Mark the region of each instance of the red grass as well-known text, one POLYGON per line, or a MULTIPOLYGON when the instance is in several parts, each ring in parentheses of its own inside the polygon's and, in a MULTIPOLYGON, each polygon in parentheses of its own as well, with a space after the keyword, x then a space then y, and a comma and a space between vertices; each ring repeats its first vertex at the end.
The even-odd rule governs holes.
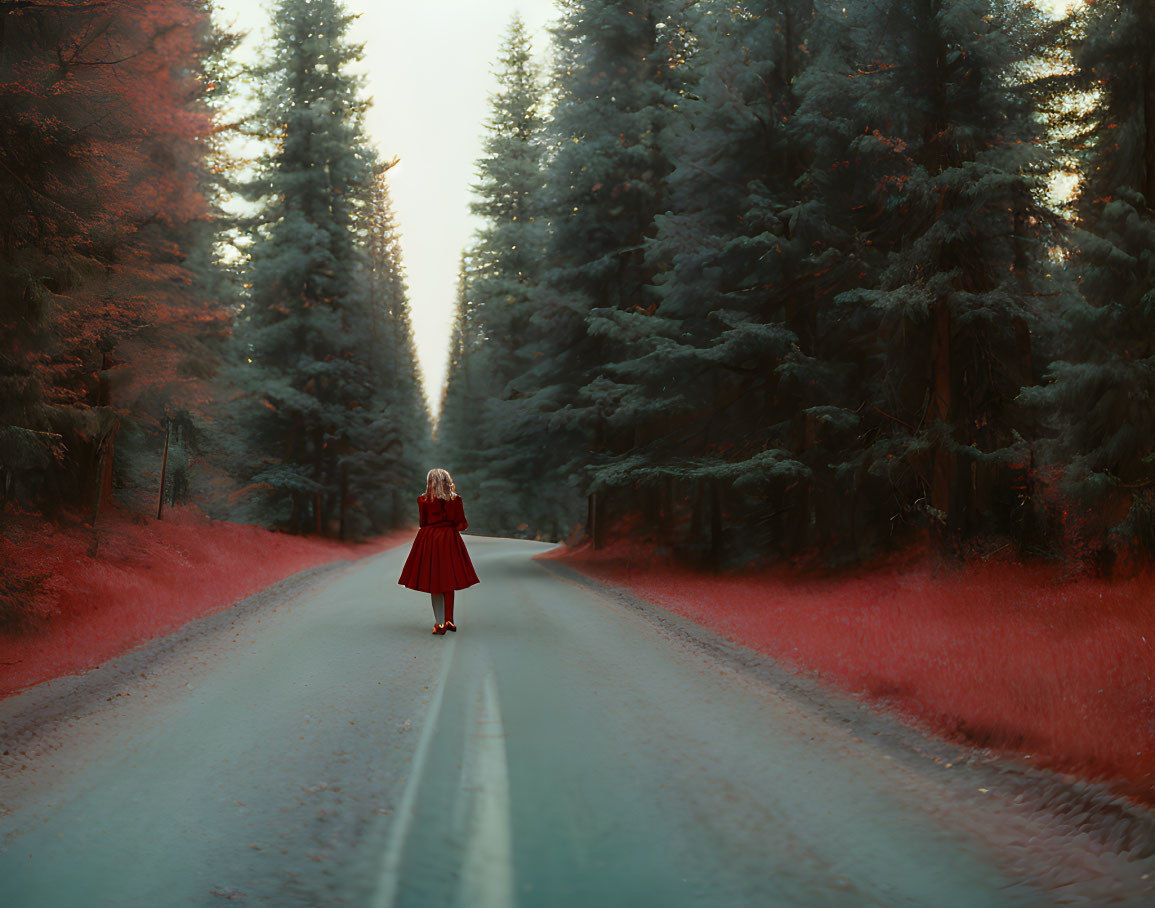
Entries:
POLYGON ((413 535, 410 530, 358 545, 275 533, 256 527, 209 521, 193 508, 167 510, 164 520, 137 522, 119 510, 101 516, 95 557, 89 554, 94 535, 91 527, 55 527, 30 514, 16 520, 0 539, 0 569, 10 589, 13 579, 39 577, 40 592, 28 603, 34 630, 0 632, 0 697, 52 677, 84 671, 139 644, 172 631, 191 620, 219 611, 293 573, 332 561, 358 559, 404 542, 413 535))
POLYGON ((583 547, 559 555, 580 571, 621 586, 800 671, 810 671, 836 686, 897 710, 904 718, 951 739, 1016 754, 1030 762, 1087 778, 1112 781, 1122 791, 1151 804, 1155 802, 1155 593, 1149 578, 1113 582, 1085 579, 1057 584, 1052 569, 1008 563, 982 563, 936 574, 927 564, 893 565, 827 578, 804 577, 786 568, 712 576, 667 566, 646 547, 620 541, 597 553, 583 547))

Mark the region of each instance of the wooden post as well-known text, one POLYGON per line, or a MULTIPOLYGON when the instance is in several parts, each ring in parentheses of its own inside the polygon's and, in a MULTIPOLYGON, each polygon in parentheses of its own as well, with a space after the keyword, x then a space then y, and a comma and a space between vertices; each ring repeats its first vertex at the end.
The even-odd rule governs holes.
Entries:
POLYGON ((162 458, 162 464, 157 509, 157 520, 162 519, 163 501, 164 497, 167 462, 167 456, 169 445, 169 425, 166 425, 165 443, 162 458))

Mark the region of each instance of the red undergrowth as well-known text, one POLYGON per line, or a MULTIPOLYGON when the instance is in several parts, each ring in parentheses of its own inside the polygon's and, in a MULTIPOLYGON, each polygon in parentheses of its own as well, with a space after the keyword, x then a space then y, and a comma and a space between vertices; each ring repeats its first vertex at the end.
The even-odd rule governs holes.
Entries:
POLYGON ((905 719, 952 740, 983 747, 1084 778, 1109 781, 1121 792, 1155 805, 1155 591, 1150 576, 1115 582, 1093 579, 1058 581, 1053 567, 981 562, 939 571, 925 559, 899 560, 886 566, 820 577, 781 568, 713 575, 672 567, 649 546, 620 540, 595 553, 589 546, 550 552, 586 574, 632 590, 636 594, 770 656, 795 671, 816 673, 821 680, 898 712, 905 719))
POLYGON ((210 521, 192 507, 168 510, 163 521, 143 520, 116 509, 101 517, 96 531, 79 523, 72 526, 51 525, 35 514, 9 516, 0 540, 0 590, 5 601, 5 626, 0 628, 0 698, 49 678, 84 671, 153 638, 172 631, 191 620, 219 611, 293 573, 337 560, 354 560, 374 554, 412 538, 409 529, 359 545, 276 533, 256 527, 210 521))

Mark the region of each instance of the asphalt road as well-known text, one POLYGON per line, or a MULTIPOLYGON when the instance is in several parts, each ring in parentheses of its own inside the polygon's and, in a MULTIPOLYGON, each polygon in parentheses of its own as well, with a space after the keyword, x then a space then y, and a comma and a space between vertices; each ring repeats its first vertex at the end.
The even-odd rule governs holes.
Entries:
POLYGON ((279 906, 549 906, 717 906, 959 906, 1045 905, 1140 892, 1145 864, 1098 849, 1088 868, 1070 873, 1073 834, 1045 839, 1054 822, 998 812, 970 783, 896 758, 862 727, 830 720, 786 692, 730 666, 608 593, 568 581, 530 559, 544 544, 466 537, 482 584, 457 595, 458 633, 434 637, 428 598, 395 585, 407 546, 353 565, 310 572, 83 676, 50 682, 0 703, 0 901, 3 908, 157 908, 239 901, 279 906))

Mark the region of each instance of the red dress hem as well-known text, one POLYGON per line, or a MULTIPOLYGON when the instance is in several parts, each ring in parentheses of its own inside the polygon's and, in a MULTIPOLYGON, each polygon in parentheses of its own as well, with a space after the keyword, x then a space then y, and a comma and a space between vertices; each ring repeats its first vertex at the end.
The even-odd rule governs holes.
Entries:
POLYGON ((459 531, 467 528, 462 499, 458 497, 448 501, 440 499, 425 501, 424 496, 418 499, 420 526, 397 584, 417 591, 435 594, 464 589, 480 582, 459 531))

